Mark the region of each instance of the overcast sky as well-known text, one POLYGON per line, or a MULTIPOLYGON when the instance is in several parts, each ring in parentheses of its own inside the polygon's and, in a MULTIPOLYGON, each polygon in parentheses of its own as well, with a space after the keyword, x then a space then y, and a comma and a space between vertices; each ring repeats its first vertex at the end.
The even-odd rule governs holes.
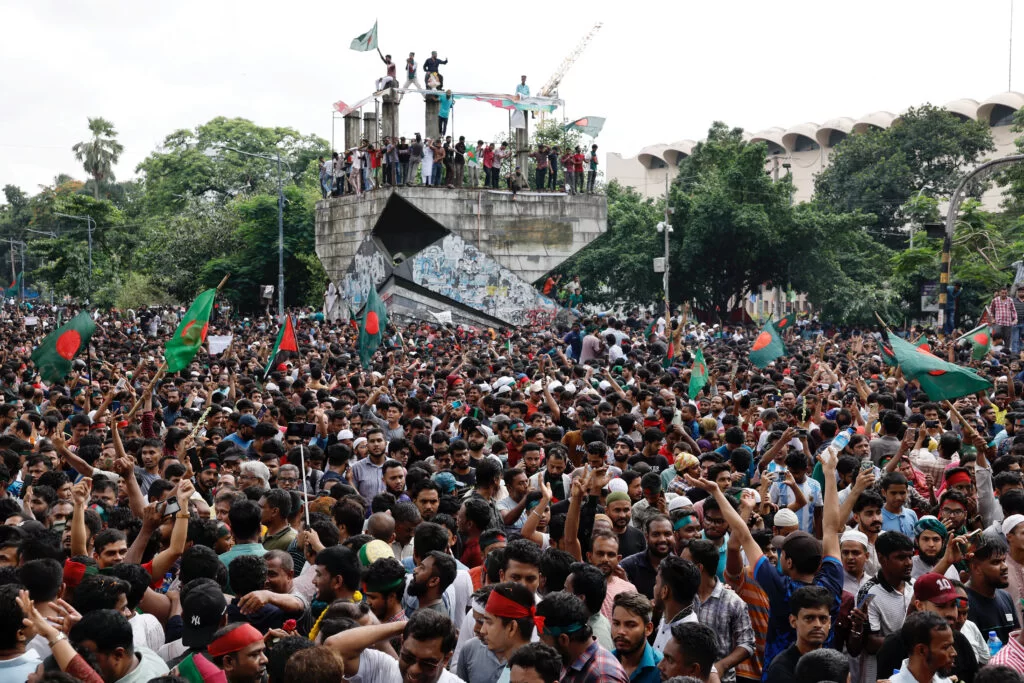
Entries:
MULTIPOLYGON (((347 2, 183 0, 161 3, 117 1, 76 3, 52 0, 1 0, 0 74, 0 184, 13 183, 32 193, 62 172, 84 177, 70 147, 87 136, 87 116, 102 116, 114 122, 125 151, 115 171, 119 180, 133 177, 136 165, 175 129, 191 128, 218 115, 247 118, 266 126, 282 125, 331 139, 332 102, 354 102, 368 95, 384 68, 376 54, 349 51, 350 40, 379 21, 380 46, 401 64, 412 50, 420 63, 435 49, 451 62, 442 69, 448 88, 467 91, 512 92, 523 73, 536 93, 596 20, 605 25, 563 80, 560 90, 568 120, 591 114, 609 119, 597 141, 602 151, 632 156, 648 144, 702 137, 716 118, 752 131, 885 110, 897 113, 911 105, 969 97, 980 101, 1007 89, 1010 0, 985 0, 967 5, 949 0, 863 0, 855 4, 790 0, 699 3, 639 0, 629 2, 493 3, 477 1, 362 3, 347 2)), ((455 135, 490 139, 507 128, 507 114, 484 103, 458 102, 453 121, 455 135)), ((399 114, 404 135, 424 131, 422 98, 406 98, 399 114)), ((1024 90, 1024 42, 1020 40, 1013 58, 1016 90, 1024 90)), ((1020 5, 1014 32, 1023 39, 1024 5, 1020 5)), ((344 127, 339 119, 335 138, 341 146, 344 127)))

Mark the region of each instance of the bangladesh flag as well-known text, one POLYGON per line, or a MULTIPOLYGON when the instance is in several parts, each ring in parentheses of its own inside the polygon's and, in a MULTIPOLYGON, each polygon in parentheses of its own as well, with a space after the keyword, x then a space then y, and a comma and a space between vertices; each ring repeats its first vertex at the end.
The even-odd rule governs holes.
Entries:
POLYGON ((689 381, 689 396, 692 401, 699 393, 709 382, 709 376, 704 355, 702 349, 698 348, 696 351, 689 381))
POLYGON ((268 376, 278 363, 278 358, 280 354, 288 352, 298 353, 297 341, 293 325, 291 320, 291 316, 286 316, 285 321, 280 330, 272 352, 269 358, 265 371, 264 376, 268 376))
POLYGON ((20 286, 23 278, 23 272, 17 274, 16 278, 11 283, 5 290, 5 297, 14 298, 19 295, 20 286))
POLYGON ((897 363, 894 351, 892 349, 886 341, 882 340, 879 341, 880 355, 885 365, 892 367, 896 367, 897 363))
POLYGON ((967 368, 946 362, 920 347, 919 348, 888 331, 888 338, 904 376, 909 379, 917 381, 932 401, 952 400, 970 394, 990 388, 992 384, 967 368))
POLYGON ((762 369, 779 357, 787 353, 776 326, 769 320, 754 341, 749 354, 750 361, 757 367, 762 369))
POLYGON ((350 45, 350 49, 357 51, 372 51, 378 47, 377 32, 377 21, 374 26, 368 31, 360 35, 353 39, 350 45))
POLYGON ((957 341, 968 340, 972 346, 972 360, 981 360, 988 354, 992 346, 992 339, 991 332, 987 324, 975 328, 957 339, 957 341))
POLYGON ((918 339, 913 342, 913 345, 918 348, 930 353, 932 349, 928 340, 925 335, 921 335, 918 339))
POLYGON ((84 311, 72 318, 68 323, 49 334, 33 352, 31 358, 42 378, 49 383, 60 381, 71 371, 72 361, 81 350, 87 347, 95 330, 95 324, 88 312, 84 311))
POLYGON ((366 304, 359 325, 358 349, 363 368, 369 368, 371 359, 384 337, 384 331, 387 325, 387 313, 385 305, 378 295, 375 286, 371 285, 366 304))
POLYGON ((208 332, 209 320, 218 289, 210 289, 201 293, 190 306, 172 338, 168 340, 165 346, 165 359, 168 373, 178 372, 186 368, 192 360, 204 342, 208 332))
POLYGON ((781 332, 794 324, 797 316, 795 312, 791 312, 781 317, 775 324, 776 329, 781 332))
POLYGON ((674 361, 676 341, 673 335, 670 334, 668 342, 668 348, 665 356, 662 361, 662 367, 666 369, 670 367, 674 361))

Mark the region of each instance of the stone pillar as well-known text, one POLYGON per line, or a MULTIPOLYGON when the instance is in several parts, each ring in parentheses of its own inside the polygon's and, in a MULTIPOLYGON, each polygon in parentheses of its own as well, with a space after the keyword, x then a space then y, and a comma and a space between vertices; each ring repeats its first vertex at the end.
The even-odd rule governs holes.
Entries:
POLYGON ((358 110, 345 115, 344 119, 345 150, 348 150, 359 146, 361 138, 361 118, 358 110))
POLYGON ((425 99, 425 137, 435 140, 439 137, 440 133, 439 129, 438 116, 440 108, 440 102, 438 96, 428 95, 425 99))
POLYGON ((363 137, 376 146, 379 142, 379 138, 377 126, 377 117, 375 112, 368 112, 363 114, 363 137))
POLYGON ((399 96, 394 90, 390 90, 382 97, 381 116, 381 123, 382 135, 388 137, 394 137, 399 135, 399 96))
POLYGON ((515 165, 521 167, 524 176, 529 177, 528 163, 529 145, 529 130, 530 112, 523 112, 525 119, 525 127, 515 129, 515 144, 516 148, 515 165))

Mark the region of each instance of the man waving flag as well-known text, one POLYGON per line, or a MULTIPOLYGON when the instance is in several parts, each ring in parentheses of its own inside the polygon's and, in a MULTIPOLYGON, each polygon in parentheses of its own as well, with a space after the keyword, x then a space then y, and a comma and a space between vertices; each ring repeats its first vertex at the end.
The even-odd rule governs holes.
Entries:
POLYGON ((190 306, 172 338, 168 340, 165 346, 165 357, 168 373, 175 373, 187 368, 205 340, 208 332, 209 322, 217 289, 210 289, 201 293, 190 306))

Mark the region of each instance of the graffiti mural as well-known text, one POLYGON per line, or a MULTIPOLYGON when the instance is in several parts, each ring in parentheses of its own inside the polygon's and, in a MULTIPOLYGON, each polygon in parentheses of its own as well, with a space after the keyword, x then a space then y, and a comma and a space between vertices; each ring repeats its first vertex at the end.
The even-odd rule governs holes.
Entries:
POLYGON ((390 277, 392 270, 385 255, 379 250, 372 237, 367 237, 360 246, 342 279, 338 284, 338 289, 341 296, 355 312, 362 307, 371 286, 379 286, 390 277))
POLYGON ((512 324, 518 325, 552 319, 558 313, 558 306, 553 300, 540 294, 535 288, 473 246, 456 235, 449 235, 417 253, 402 266, 411 265, 411 278, 413 282, 441 295, 512 324))

